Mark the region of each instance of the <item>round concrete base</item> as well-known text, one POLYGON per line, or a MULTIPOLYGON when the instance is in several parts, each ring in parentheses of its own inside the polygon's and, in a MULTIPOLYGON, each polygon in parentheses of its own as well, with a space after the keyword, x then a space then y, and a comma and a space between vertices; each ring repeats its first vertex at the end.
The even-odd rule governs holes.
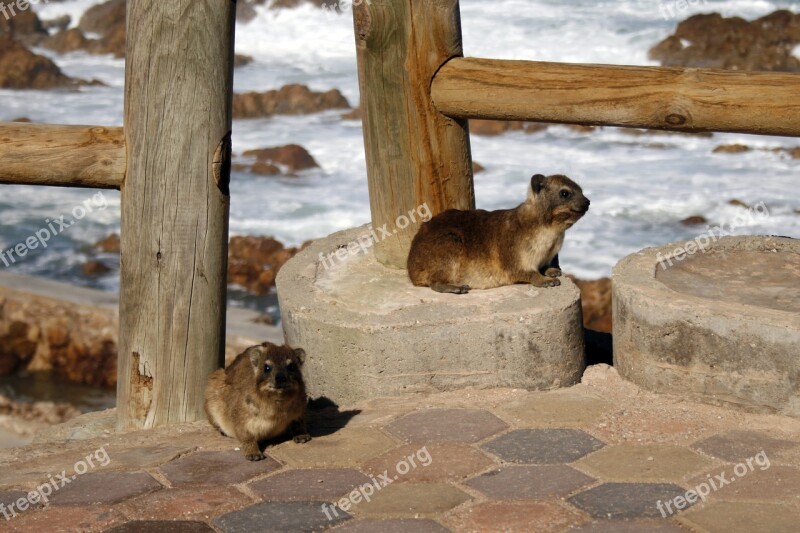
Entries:
POLYGON ((444 391, 467 387, 512 387, 530 389, 549 389, 577 383, 584 368, 584 349, 579 291, 571 281, 562 277, 560 287, 541 289, 524 284, 489 290, 475 290, 465 295, 442 294, 411 284, 405 271, 387 268, 377 262, 368 244, 362 248, 356 243, 369 243, 369 231, 364 227, 337 233, 312 244, 285 265, 276 280, 286 342, 307 351, 305 374, 310 396, 325 396, 342 405, 374 397, 408 393, 444 391))
POLYGON ((698 248, 699 240, 643 250, 622 260, 613 270, 613 325, 614 365, 622 376, 650 390, 686 395, 707 403, 736 405, 758 412, 778 412, 800 417, 800 241, 788 238, 768 237, 726 237, 698 248))

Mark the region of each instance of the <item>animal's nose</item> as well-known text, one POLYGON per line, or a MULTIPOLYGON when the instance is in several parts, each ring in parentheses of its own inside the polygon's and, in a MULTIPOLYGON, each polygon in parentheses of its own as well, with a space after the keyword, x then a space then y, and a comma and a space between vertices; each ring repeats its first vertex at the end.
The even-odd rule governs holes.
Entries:
POLYGON ((587 210, 588 210, 590 205, 590 201, 589 199, 585 199, 584 209, 587 210))
POLYGON ((288 384, 288 378, 286 374, 281 372, 282 373, 277 373, 275 376, 275 382, 278 387, 285 386, 288 384))

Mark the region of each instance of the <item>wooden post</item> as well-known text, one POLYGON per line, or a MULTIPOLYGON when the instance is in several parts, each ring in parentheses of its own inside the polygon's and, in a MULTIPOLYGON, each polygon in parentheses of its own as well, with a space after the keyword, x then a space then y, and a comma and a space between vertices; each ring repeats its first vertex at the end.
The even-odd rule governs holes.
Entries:
POLYGON ((431 102, 430 85, 435 72, 452 57, 462 57, 459 0, 375 0, 360 3, 354 9, 359 78, 372 222, 378 238, 375 247, 377 260, 388 266, 405 268, 410 243, 419 225, 412 223, 404 229, 396 226, 398 217, 425 204, 433 214, 449 208, 469 209, 475 207, 467 120, 450 119, 437 111, 431 102), (385 239, 379 230, 385 224, 391 235, 385 239))
POLYGON ((127 43, 124 127, 128 156, 128 171, 122 190, 120 326, 117 406, 119 428, 145 428, 203 418, 203 391, 208 374, 223 364, 226 297, 227 236, 229 205, 230 143, 235 2, 231 0, 135 0, 127 3, 127 43))

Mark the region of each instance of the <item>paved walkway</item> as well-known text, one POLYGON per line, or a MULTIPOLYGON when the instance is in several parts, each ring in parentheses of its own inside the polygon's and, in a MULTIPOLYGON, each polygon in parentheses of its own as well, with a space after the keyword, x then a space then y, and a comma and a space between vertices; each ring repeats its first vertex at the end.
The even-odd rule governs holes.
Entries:
POLYGON ((433 532, 455 531, 594 532, 797 532, 800 527, 800 420, 776 416, 752 415, 645 392, 619 378, 614 370, 601 364, 590 368, 580 386, 542 394, 517 390, 470 390, 430 396, 377 399, 351 410, 323 409, 312 412, 312 441, 306 444, 283 442, 268 448, 265 461, 246 462, 232 440, 217 435, 205 422, 124 435, 112 432, 113 412, 91 414, 43 434, 29 447, 0 451, 0 507, 11 519, 0 518, 0 530, 17 532, 106 531, 154 532, 253 531, 433 532), (38 487, 47 500, 25 493, 38 487))

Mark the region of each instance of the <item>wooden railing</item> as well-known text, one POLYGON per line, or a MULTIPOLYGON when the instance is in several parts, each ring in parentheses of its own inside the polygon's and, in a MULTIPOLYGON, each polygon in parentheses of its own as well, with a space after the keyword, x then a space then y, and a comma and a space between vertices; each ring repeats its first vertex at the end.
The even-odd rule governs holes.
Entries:
MULTIPOLYGON (((354 15, 373 226, 392 225, 397 216, 425 203, 436 213, 447 208, 467 208, 475 205, 466 119, 495 119, 648 128, 689 132, 716 131, 800 137, 800 75, 787 73, 745 72, 702 69, 596 65, 469 58, 462 57, 459 6, 457 0, 376 0, 356 6, 354 15)), ((409 227, 376 244, 376 257, 386 265, 403 268, 415 227, 409 227)))
MULTIPOLYGON (((202 397, 206 376, 223 363, 234 19, 235 2, 214 0, 128 1, 124 128, 0 123, 0 183, 8 183, 121 189, 122 211, 118 417, 121 428, 147 427, 202 418, 202 397)), ((448 208, 471 208, 475 205, 467 118, 486 118, 666 129, 680 131, 722 131, 791 136, 800 136, 800 79, 799 75, 672 68, 606 66, 462 58, 459 0, 372 0, 353 7, 372 221, 375 226, 392 225, 398 216, 426 203, 434 214, 448 208)), ((403 268, 415 227, 409 227, 376 244, 376 256, 385 265, 403 268)))
POLYGON ((0 123, 0 183, 121 189, 120 321, 117 408, 119 428, 138 428, 203 419, 203 392, 208 374, 223 364, 225 315, 234 21, 235 2, 214 0, 138 0, 127 3, 127 37, 124 128, 0 123))

